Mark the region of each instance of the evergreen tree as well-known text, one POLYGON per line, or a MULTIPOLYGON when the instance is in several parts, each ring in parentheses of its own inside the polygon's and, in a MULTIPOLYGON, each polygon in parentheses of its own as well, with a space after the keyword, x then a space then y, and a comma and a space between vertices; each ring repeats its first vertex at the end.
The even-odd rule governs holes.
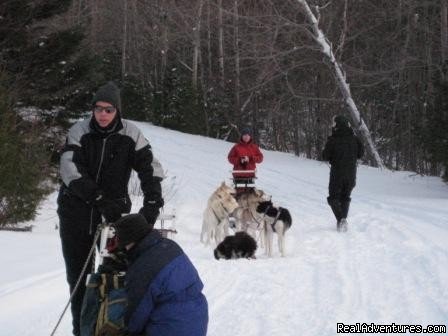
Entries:
POLYGON ((435 165, 441 165, 443 168, 443 179, 448 182, 448 101, 448 81, 439 80, 435 88, 437 97, 433 111, 429 117, 427 122, 421 131, 424 145, 429 155, 429 161, 435 165))
POLYGON ((36 134, 40 131, 33 124, 22 119, 13 112, 10 104, 8 95, 4 87, 0 85, 0 196, 0 227, 10 224, 33 219, 38 205, 46 191, 42 183, 45 177, 46 167, 45 155, 42 142, 35 140, 39 139, 36 134))
POLYGON ((86 91, 83 84, 91 59, 85 55, 80 46, 84 36, 81 27, 77 26, 50 24, 51 20, 66 12, 72 2, 68 0, 52 0, 40 1, 16 0, 14 1, 3 1, 0 5, 0 58, 9 77, 8 87, 16 89, 15 104, 19 104, 26 106, 34 106, 49 110, 61 106, 73 110, 81 110, 84 106, 76 106, 81 100, 78 96, 84 97, 86 91))
MULTIPOLYGON (((58 23, 56 19, 69 8, 71 0, 49 0, 37 1, 15 0, 0 2, 0 163, 0 225, 10 224, 33 219, 38 205, 45 192, 44 183, 50 176, 48 168, 49 157, 48 148, 55 148, 49 142, 48 131, 58 120, 53 113, 42 113, 30 119, 20 113, 20 107, 33 106, 50 110, 60 106, 68 106, 76 100, 76 96, 86 94, 83 88, 84 75, 89 67, 90 57, 84 57, 79 47, 83 37, 82 28, 58 23)), ((50 138, 50 142, 59 140, 50 138)))

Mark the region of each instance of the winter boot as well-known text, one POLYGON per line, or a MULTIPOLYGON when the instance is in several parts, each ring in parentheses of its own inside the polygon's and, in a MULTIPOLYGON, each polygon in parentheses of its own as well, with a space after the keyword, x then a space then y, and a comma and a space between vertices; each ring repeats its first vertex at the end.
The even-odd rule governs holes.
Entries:
POLYGON ((340 201, 336 199, 332 199, 328 197, 327 200, 327 201, 331 208, 335 216, 338 223, 339 223, 342 217, 342 210, 340 201))
POLYGON ((345 199, 340 202, 341 206, 341 218, 347 218, 348 216, 349 209, 351 200, 351 198, 346 198, 348 199, 345 199))
POLYGON ((337 227, 337 231, 340 232, 347 232, 348 227, 348 223, 346 219, 347 218, 342 218, 338 223, 337 227))

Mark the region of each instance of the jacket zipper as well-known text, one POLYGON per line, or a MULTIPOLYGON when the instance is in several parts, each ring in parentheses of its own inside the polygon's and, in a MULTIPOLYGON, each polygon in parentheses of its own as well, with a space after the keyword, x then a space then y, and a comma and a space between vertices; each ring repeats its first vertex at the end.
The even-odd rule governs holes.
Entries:
MULTIPOLYGON (((109 137, 109 136, 105 138, 104 137, 101 153, 100 162, 98 168, 98 170, 96 176, 95 182, 98 183, 99 178, 102 165, 104 159, 105 147, 107 140, 109 137)), ((90 223, 89 234, 92 235, 93 221, 93 206, 91 210, 90 223)))

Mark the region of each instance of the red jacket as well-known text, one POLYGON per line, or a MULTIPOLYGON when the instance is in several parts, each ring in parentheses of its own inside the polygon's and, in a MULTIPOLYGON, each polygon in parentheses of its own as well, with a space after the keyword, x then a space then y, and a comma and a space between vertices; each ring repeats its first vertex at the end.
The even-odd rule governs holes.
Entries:
MULTIPOLYGON (((257 164, 263 162, 263 155, 260 150, 257 144, 253 143, 251 139, 248 143, 244 143, 241 139, 240 142, 234 145, 230 151, 228 155, 228 161, 235 166, 232 168, 235 170, 255 170, 257 164), (245 163, 241 163, 241 159, 245 156, 249 157, 249 161, 245 163)), ((236 177, 254 177, 256 173, 234 173, 233 176, 236 177)))

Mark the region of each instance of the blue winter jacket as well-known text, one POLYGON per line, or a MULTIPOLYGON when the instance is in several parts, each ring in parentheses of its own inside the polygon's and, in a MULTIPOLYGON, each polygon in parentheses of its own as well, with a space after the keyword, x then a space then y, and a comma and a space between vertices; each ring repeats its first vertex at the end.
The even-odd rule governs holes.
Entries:
POLYGON ((152 231, 135 247, 129 251, 129 265, 126 277, 126 287, 128 294, 128 308, 125 320, 131 335, 172 336, 201 336, 206 335, 208 322, 208 307, 206 299, 202 293, 203 285, 195 268, 189 259, 174 241, 164 238, 156 231, 152 231))

